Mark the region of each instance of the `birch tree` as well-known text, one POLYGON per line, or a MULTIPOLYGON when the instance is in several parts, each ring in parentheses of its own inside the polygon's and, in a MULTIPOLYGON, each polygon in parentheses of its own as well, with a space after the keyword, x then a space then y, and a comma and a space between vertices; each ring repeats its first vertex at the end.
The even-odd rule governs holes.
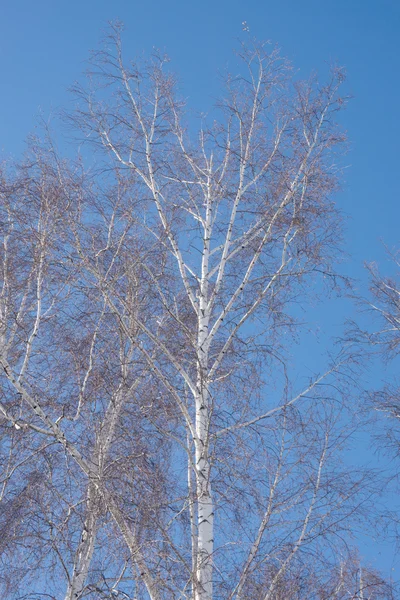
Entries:
POLYGON ((396 364, 399 356, 400 340, 400 296, 399 273, 400 264, 398 251, 389 252, 385 270, 389 270, 390 275, 384 275, 375 263, 367 265, 370 287, 370 294, 368 298, 363 298, 360 303, 362 309, 368 313, 369 317, 368 328, 362 330, 360 325, 353 327, 352 334, 358 342, 368 346, 372 353, 383 359, 386 366, 390 365, 393 372, 388 371, 383 378, 383 384, 381 388, 370 393, 369 408, 373 408, 382 418, 381 422, 384 426, 384 434, 379 441, 379 445, 385 446, 398 456, 400 442, 397 421, 400 415, 399 385, 396 373, 396 364))
MULTIPOLYGON (((241 49, 240 57, 246 68, 239 77, 227 76, 227 95, 220 105, 221 117, 209 127, 201 126, 197 144, 190 140, 184 122, 183 106, 175 96, 173 79, 165 69, 166 58, 157 56, 141 71, 137 65, 124 63, 118 29, 108 41, 109 46, 94 59, 107 90, 75 91, 83 101, 75 122, 124 171, 136 180, 147 197, 147 227, 169 252, 181 289, 172 297, 159 289, 166 314, 164 322, 171 321, 184 341, 184 351, 174 348, 169 336, 137 322, 147 341, 161 352, 169 372, 147 357, 149 364, 179 406, 187 432, 188 478, 193 505, 190 509, 192 540, 192 595, 198 600, 213 598, 214 526, 216 503, 213 492, 213 475, 218 482, 218 455, 228 446, 227 437, 233 433, 236 447, 241 436, 299 401, 322 381, 314 378, 306 390, 270 409, 247 401, 262 384, 257 374, 257 360, 279 357, 279 339, 289 320, 284 311, 304 282, 318 273, 331 274, 331 259, 339 238, 338 218, 330 196, 336 185, 336 170, 331 153, 344 139, 333 124, 334 115, 344 101, 337 95, 344 73, 336 68, 329 83, 320 87, 314 83, 293 83, 289 66, 276 49, 263 44, 241 49), (255 385, 250 394, 242 387, 251 372, 255 385), (234 381, 237 400, 230 401, 229 391, 234 381), (184 400, 174 381, 176 377, 184 390, 184 400)), ((315 487, 299 536, 263 597, 271 598, 275 585, 302 544, 318 493, 325 456, 323 449, 316 471, 315 487)), ((267 508, 232 596, 240 597, 270 518, 267 508)), ((340 359, 327 369, 331 375, 340 369, 340 359)))
POLYGON ((195 137, 165 57, 157 55, 142 66, 124 61, 118 26, 94 58, 88 88, 76 86, 77 108, 67 121, 89 141, 98 163, 87 173, 80 163, 66 164, 51 145, 45 152, 34 144, 30 157, 10 182, 2 182, 2 270, 1 322, 2 412, 7 460, 2 482, 7 513, 16 515, 3 557, 4 570, 16 570, 21 536, 31 535, 34 551, 20 582, 3 577, 9 597, 23 597, 24 590, 67 600, 120 597, 165 600, 351 598, 365 587, 349 592, 344 556, 351 524, 365 516, 373 484, 367 473, 347 467, 339 458, 354 425, 344 418, 355 363, 344 349, 328 358, 324 370, 307 371, 307 377, 292 379, 289 356, 302 305, 336 285, 339 279, 334 270, 340 243, 340 216, 331 197, 338 185, 335 153, 345 140, 334 120, 345 101, 338 95, 344 72, 335 68, 327 84, 297 81, 288 62, 268 43, 240 48, 238 74, 226 76, 226 92, 209 125, 204 118, 195 137))
MULTIPOLYGON (((369 297, 358 298, 361 311, 369 315, 367 325, 363 327, 359 324, 351 323, 350 336, 358 342, 369 348, 375 356, 380 357, 387 365, 395 364, 399 354, 400 334, 400 287, 398 278, 400 266, 398 252, 389 253, 385 269, 390 271, 390 275, 384 275, 376 263, 368 264, 366 268, 369 276, 370 290, 369 297)), ((371 392, 369 407, 375 409, 383 416, 386 427, 386 439, 381 441, 393 449, 397 455, 399 445, 398 430, 396 422, 400 415, 399 394, 396 374, 392 377, 386 374, 387 381, 381 389, 371 392)))
MULTIPOLYGON (((109 311, 97 287, 92 285, 79 263, 93 263, 123 280, 125 299, 130 295, 131 307, 145 295, 148 310, 152 305, 141 277, 140 291, 136 288, 138 247, 129 251, 130 259, 117 274, 113 252, 118 249, 120 260, 122 243, 129 244, 130 223, 123 219, 122 189, 115 189, 110 206, 105 198, 100 209, 87 198, 76 173, 69 172, 54 157, 34 147, 32 155, 11 183, 3 182, 3 270, 1 363, 4 376, 1 408, 5 427, 11 425, 13 434, 4 446, 5 468, 2 479, 5 513, 15 514, 16 532, 9 535, 12 559, 17 559, 15 544, 36 549, 24 556, 25 578, 39 569, 44 582, 48 573, 53 586, 59 571, 67 580, 66 599, 80 598, 89 584, 88 575, 97 538, 104 537, 104 511, 108 511, 151 590, 151 576, 144 563, 132 522, 143 530, 150 527, 152 511, 150 498, 157 487, 157 502, 161 502, 164 477, 162 455, 168 450, 164 439, 157 462, 149 462, 148 448, 155 452, 160 439, 155 430, 151 436, 135 411, 150 413, 156 399, 147 396, 140 361, 134 361, 136 327, 129 318, 121 325, 109 311), (121 505, 128 488, 132 510, 128 527, 121 505), (146 519, 138 519, 136 495, 140 489, 142 506, 138 510, 146 519), (109 225, 101 233, 95 222, 98 217, 109 225), (83 223, 89 210, 91 223, 83 223), (140 390, 140 406, 134 399, 140 390), (129 429, 129 448, 124 440, 129 429), (113 473, 113 464, 118 464, 118 473, 113 473), (152 482, 144 482, 153 471, 152 482), (119 446, 126 452, 120 457, 119 446), (129 327, 129 338, 124 328, 129 327)), ((127 561, 114 558, 110 576, 104 566, 101 575, 111 589, 127 561)), ((8 594, 16 581, 11 579, 5 583, 8 594)), ((145 383, 148 389, 152 381, 147 375, 145 383)))

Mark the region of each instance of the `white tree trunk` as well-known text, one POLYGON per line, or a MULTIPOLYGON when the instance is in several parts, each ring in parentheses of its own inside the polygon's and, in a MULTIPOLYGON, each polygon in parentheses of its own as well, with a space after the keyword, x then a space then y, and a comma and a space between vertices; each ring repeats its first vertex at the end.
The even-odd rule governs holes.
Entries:
POLYGON ((212 578, 213 572, 214 525, 214 511, 210 478, 211 470, 209 451, 210 401, 208 382, 208 353, 209 341, 208 337, 209 315, 209 309, 207 300, 208 292, 208 279, 209 236, 206 228, 205 234, 201 284, 200 291, 198 321, 198 361, 196 407, 196 439, 195 443, 196 459, 196 477, 198 512, 198 535, 196 600, 212 600, 213 594, 212 578))
POLYGON ((212 600, 212 595, 213 549, 214 535, 214 511, 211 491, 210 472, 211 471, 208 453, 208 428, 209 424, 208 413, 208 407, 205 401, 205 394, 202 394, 197 401, 198 405, 196 413, 197 421, 197 430, 198 440, 196 444, 196 476, 198 511, 198 540, 197 563, 197 587, 196 600, 212 600))
POLYGON ((84 525, 82 530, 81 539, 76 553, 73 570, 66 594, 65 600, 80 600, 85 587, 94 550, 95 544, 97 519, 96 502, 97 492, 93 484, 89 482, 88 486, 87 509, 84 525))

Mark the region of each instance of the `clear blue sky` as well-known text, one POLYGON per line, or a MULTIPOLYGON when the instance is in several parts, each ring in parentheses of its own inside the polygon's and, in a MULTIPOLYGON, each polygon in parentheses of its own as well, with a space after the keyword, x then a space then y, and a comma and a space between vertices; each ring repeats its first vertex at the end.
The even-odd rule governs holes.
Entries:
POLYGON ((400 2, 396 0, 209 0, 194 2, 190 0, 149 0, 70 0, 62 2, 55 0, 3 0, 0 23, 1 92, 0 97, 0 150, 7 155, 20 153, 26 135, 33 130, 39 111, 45 117, 70 100, 66 90, 79 76, 91 49, 96 48, 107 21, 118 18, 126 24, 125 43, 126 52, 134 56, 155 46, 168 51, 176 71, 183 80, 185 93, 194 108, 207 111, 218 92, 217 70, 226 66, 237 38, 243 35, 241 23, 247 21, 252 36, 276 41, 305 77, 312 69, 325 70, 327 61, 336 61, 347 68, 348 90, 354 97, 344 118, 351 142, 350 167, 346 172, 345 191, 340 200, 345 210, 354 219, 349 225, 348 246, 357 261, 380 259, 384 256, 377 240, 384 238, 389 245, 396 244, 400 210, 398 183, 400 128, 400 2))
MULTIPOLYGON (((335 61, 346 67, 348 75, 347 91, 354 97, 343 119, 351 141, 343 192, 338 197, 339 204, 348 216, 346 247, 353 257, 346 268, 352 276, 364 279, 362 261, 384 260, 381 238, 390 246, 399 245, 400 201, 399 181, 400 143, 400 0, 200 0, 196 2, 189 0, 108 0, 3 0, 0 22, 1 93, 0 98, 0 151, 5 156, 19 156, 24 147, 24 139, 34 129, 39 112, 45 117, 71 102, 66 89, 80 76, 91 49, 95 49, 108 21, 118 18, 125 23, 125 52, 133 56, 150 51, 153 46, 166 50, 172 59, 173 67, 183 81, 185 94, 193 108, 207 111, 218 92, 217 70, 227 65, 238 37, 243 37, 242 20, 247 22, 252 36, 276 41, 305 78, 313 69, 326 71, 326 62, 335 61)), ((380 562, 390 561, 389 552, 380 562)), ((342 316, 339 311, 334 315, 338 322, 342 316)))

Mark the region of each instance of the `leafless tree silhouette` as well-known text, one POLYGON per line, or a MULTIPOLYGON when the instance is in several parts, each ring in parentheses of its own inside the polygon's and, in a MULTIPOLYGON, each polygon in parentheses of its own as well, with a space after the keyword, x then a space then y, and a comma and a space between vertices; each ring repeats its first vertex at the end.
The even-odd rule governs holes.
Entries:
POLYGON ((345 140, 334 120, 345 101, 338 95, 344 72, 335 68, 327 85, 297 81, 288 62, 271 45, 254 43, 240 50, 239 76, 227 75, 225 95, 210 126, 202 122, 197 137, 190 136, 184 109, 164 57, 157 55, 141 66, 123 60, 119 26, 115 27, 100 52, 94 56, 88 87, 74 87, 78 107, 68 121, 97 154, 97 167, 87 172, 81 164, 62 161, 53 146, 32 141, 28 158, 11 175, 5 168, 1 186, 2 271, 1 310, 2 515, 1 528, 2 585, 7 598, 80 598, 276 600, 392 597, 378 575, 360 565, 349 548, 348 528, 363 515, 373 482, 366 473, 350 471, 339 457, 353 426, 344 418, 353 362, 343 349, 326 361, 326 371, 292 382, 288 349, 298 326, 292 307, 312 299, 317 290, 336 285, 335 265, 341 240, 340 217, 331 198, 338 186, 335 153, 345 140))

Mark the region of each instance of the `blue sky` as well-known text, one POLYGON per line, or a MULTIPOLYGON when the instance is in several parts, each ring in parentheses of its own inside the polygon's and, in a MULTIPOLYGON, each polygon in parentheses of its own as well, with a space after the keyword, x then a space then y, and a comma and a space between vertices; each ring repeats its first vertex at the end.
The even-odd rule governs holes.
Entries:
MULTIPOLYGON (((346 91, 354 97, 343 117, 343 125, 348 132, 350 145, 342 192, 336 199, 347 216, 346 249, 351 255, 345 271, 359 279, 361 289, 366 286, 362 262, 375 260, 384 265, 383 239, 389 247, 399 246, 400 200, 399 186, 400 138, 400 2, 396 0, 253 0, 153 1, 121 0, 70 0, 62 2, 55 0, 3 0, 0 22, 1 93, 0 98, 0 151, 4 157, 18 157, 23 150, 25 137, 34 130, 40 114, 45 118, 72 103, 67 89, 80 75, 91 50, 96 48, 108 20, 121 19, 126 25, 124 37, 126 54, 132 56, 151 51, 153 45, 167 51, 182 82, 184 94, 193 109, 208 111, 219 91, 218 69, 223 69, 231 58, 238 37, 243 39, 242 22, 246 20, 252 36, 277 42, 304 78, 313 70, 326 72, 328 63, 334 61, 344 66, 349 74, 346 91)), ((342 319, 345 309, 335 308, 329 326, 331 332, 342 319)), ((390 550, 385 551, 378 564, 391 562, 390 550)), ((379 369, 375 368, 373 378, 376 385, 381 376, 379 369)))
POLYGON ((400 121, 398 114, 400 103, 400 3, 396 0, 302 0, 246 0, 205 0, 198 2, 177 0, 144 2, 136 0, 91 0, 60 2, 48 0, 5 0, 2 4, 0 27, 1 90, 0 149, 5 155, 18 155, 23 148, 26 135, 34 129, 39 113, 46 117, 71 101, 66 89, 80 76, 91 50, 96 48, 107 21, 118 18, 126 24, 125 41, 126 53, 135 56, 156 46, 168 52, 174 68, 184 82, 184 92, 193 108, 207 111, 218 93, 218 69, 224 68, 230 59, 238 37, 243 37, 241 21, 248 22, 251 36, 276 41, 305 77, 311 70, 326 71, 326 62, 335 61, 346 67, 348 75, 347 91, 354 97, 344 117, 344 126, 348 130, 351 146, 345 178, 345 189, 339 201, 350 218, 347 245, 359 266, 364 260, 382 260, 384 254, 379 240, 383 238, 389 246, 396 245, 400 206, 397 186, 399 157, 400 121))

